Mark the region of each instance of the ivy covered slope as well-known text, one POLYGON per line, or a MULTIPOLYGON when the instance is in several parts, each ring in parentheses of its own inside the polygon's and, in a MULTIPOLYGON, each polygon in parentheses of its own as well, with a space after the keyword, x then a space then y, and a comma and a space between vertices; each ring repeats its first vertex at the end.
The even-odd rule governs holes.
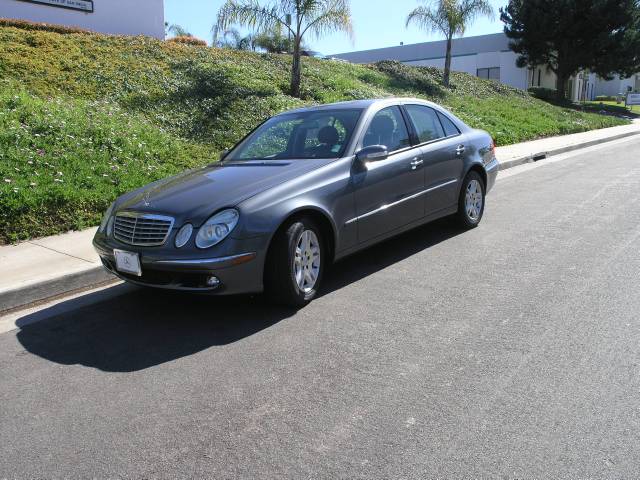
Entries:
POLYGON ((270 115, 299 105, 395 95, 423 97, 444 104, 472 126, 487 129, 501 145, 540 137, 617 125, 621 120, 558 108, 533 98, 524 92, 464 74, 452 74, 452 91, 439 88, 440 70, 410 67, 391 62, 363 66, 304 58, 303 101, 288 95, 290 58, 285 55, 267 55, 178 44, 139 37, 119 37, 82 33, 56 33, 0 25, 0 242, 10 242, 98 224, 103 211, 118 194, 179 171, 213 162, 217 155, 270 115))

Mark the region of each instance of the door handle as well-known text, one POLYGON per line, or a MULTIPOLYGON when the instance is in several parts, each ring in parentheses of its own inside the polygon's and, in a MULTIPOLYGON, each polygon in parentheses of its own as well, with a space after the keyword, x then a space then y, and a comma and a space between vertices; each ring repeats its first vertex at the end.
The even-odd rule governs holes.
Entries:
POLYGON ((416 158, 411 162, 412 170, 416 170, 418 166, 419 166, 423 165, 424 161, 421 159, 416 158))
POLYGON ((456 149, 456 154, 459 156, 463 154, 465 152, 466 148, 464 145, 459 145, 456 149))

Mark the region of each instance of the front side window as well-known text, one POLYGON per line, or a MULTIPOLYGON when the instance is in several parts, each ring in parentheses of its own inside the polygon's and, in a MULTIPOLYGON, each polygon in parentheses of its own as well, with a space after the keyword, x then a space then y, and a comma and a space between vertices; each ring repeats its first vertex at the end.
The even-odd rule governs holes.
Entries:
POLYGON ((266 122, 242 142, 226 157, 225 161, 249 160, 331 158, 341 158, 351 138, 362 111, 357 109, 338 109, 336 110, 324 110, 287 114, 274 117, 266 122))
POLYGON ((385 146, 390 153, 410 146, 410 140, 408 131, 403 117, 399 107, 393 106, 384 109, 375 114, 364 136, 363 147, 378 145, 385 146))
POLYGON ((414 126, 418 137, 419 143, 424 143, 445 137, 445 133, 436 113, 436 111, 429 107, 418 105, 406 105, 405 107, 414 126))

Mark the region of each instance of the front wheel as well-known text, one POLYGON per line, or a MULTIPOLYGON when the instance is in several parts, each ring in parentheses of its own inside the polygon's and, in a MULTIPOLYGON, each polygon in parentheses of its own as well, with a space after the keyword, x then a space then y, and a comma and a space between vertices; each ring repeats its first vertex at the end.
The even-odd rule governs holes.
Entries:
POLYGON ((293 221, 287 226, 278 232, 274 238, 266 264, 265 279, 265 290, 270 299, 278 303, 297 308, 301 308, 307 304, 316 296, 321 281, 324 268, 324 253, 323 240, 320 229, 310 218, 301 218, 293 221))
POLYGON ((474 171, 470 171, 463 181, 458 204, 458 211, 456 215, 457 222, 461 227, 469 229, 477 227, 481 220, 484 212, 485 200, 485 194, 484 183, 480 175, 474 171))

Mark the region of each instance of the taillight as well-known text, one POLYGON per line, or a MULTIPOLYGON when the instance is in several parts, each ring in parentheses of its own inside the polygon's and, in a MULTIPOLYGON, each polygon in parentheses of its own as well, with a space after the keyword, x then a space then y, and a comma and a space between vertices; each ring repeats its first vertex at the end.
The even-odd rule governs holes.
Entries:
POLYGON ((492 140, 490 149, 492 154, 493 155, 495 156, 496 149, 497 145, 495 140, 493 138, 492 140))

